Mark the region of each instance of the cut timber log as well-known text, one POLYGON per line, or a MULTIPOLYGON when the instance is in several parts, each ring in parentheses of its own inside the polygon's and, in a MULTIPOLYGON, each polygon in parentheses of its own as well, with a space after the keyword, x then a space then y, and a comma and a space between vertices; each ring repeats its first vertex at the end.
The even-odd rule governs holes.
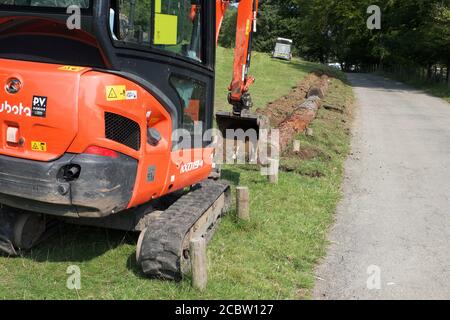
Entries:
POLYGON ((315 118, 322 101, 324 99, 329 86, 329 79, 327 75, 322 75, 319 82, 317 83, 308 90, 307 99, 304 103, 294 109, 291 115, 284 120, 278 127, 280 136, 280 145, 283 151, 290 146, 290 143, 296 134, 301 133, 306 131, 310 124, 315 118))
POLYGON ((320 99, 324 99, 325 96, 323 91, 322 88, 316 86, 312 86, 314 87, 311 87, 309 91, 308 90, 307 98, 315 97, 319 97, 320 99))
POLYGON ((304 132, 309 125, 314 119, 321 104, 321 100, 317 96, 313 96, 305 101, 304 103, 295 109, 291 116, 281 123, 279 128, 280 132, 280 144, 281 148, 285 148, 289 146, 289 143, 295 134, 304 132))

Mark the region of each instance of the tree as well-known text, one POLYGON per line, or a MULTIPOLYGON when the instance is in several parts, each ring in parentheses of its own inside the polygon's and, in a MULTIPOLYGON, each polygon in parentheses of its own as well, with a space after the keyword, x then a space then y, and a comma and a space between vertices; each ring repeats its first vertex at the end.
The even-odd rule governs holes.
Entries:
POLYGON ((230 7, 227 11, 223 22, 219 38, 219 45, 228 48, 234 47, 235 43, 235 39, 237 19, 237 12, 236 8, 232 7, 230 7))
MULTIPOLYGON (((261 0, 258 24, 258 31, 254 39, 254 48, 259 51, 272 52, 277 37, 294 39, 294 52, 311 61, 328 62, 340 62, 345 69, 353 65, 362 68, 375 65, 396 68, 426 68, 430 77, 436 66, 447 66, 447 74, 449 69, 450 45, 450 0, 261 0), (367 26, 367 8, 372 5, 380 6, 382 16, 381 30, 370 30, 367 26)), ((229 46, 233 44, 224 35, 224 42, 229 46)), ((235 29, 235 20, 226 27, 235 29)))

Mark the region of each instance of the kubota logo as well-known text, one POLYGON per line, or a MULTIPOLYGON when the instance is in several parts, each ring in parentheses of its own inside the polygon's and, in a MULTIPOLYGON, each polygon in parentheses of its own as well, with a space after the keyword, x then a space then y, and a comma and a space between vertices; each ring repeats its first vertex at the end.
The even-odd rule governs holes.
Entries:
POLYGON ((18 105, 11 105, 6 101, 0 105, 0 113, 3 113, 17 115, 21 116, 24 115, 30 117, 31 117, 31 108, 25 106, 21 103, 18 105))
POLYGON ((17 93, 21 90, 22 86, 22 85, 21 81, 15 78, 12 78, 7 81, 5 88, 6 91, 11 94, 15 94, 17 93))
POLYGON ((204 161, 202 160, 197 160, 197 161, 185 164, 181 166, 181 171, 180 169, 181 174, 189 172, 202 168, 204 165, 204 161))

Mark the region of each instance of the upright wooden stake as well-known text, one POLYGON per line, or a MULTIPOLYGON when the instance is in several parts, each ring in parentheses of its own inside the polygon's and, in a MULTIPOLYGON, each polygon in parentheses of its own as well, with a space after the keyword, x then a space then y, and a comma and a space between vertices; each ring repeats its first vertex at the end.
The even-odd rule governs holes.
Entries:
POLYGON ((301 146, 301 141, 299 140, 294 140, 293 145, 294 152, 300 152, 301 146))
POLYGON ((308 137, 312 137, 314 136, 314 132, 312 128, 307 128, 305 132, 305 135, 308 137))
POLYGON ((206 246, 206 242, 204 238, 199 238, 190 240, 190 254, 192 273, 192 283, 193 287, 201 291, 205 290, 207 286, 207 267, 206 246))
POLYGON ((250 220, 249 199, 249 191, 248 187, 237 187, 236 190, 237 213, 239 219, 243 220, 248 221, 250 220))
POLYGON ((273 159, 269 159, 269 172, 268 179, 270 183, 274 184, 278 184, 279 165, 279 160, 273 159))

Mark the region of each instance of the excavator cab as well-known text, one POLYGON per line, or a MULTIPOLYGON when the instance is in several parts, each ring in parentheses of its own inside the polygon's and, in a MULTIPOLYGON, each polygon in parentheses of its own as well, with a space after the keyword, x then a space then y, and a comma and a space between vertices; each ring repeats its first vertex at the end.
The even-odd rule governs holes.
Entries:
POLYGON ((210 142, 203 139, 203 133, 213 126, 214 65, 215 61, 214 2, 199 0, 96 0, 51 0, 0 0, 0 80, 2 84, 0 112, 1 133, 0 156, 5 157, 3 167, 11 176, 1 182, 0 203, 18 206, 53 214, 57 204, 59 213, 68 216, 102 217, 131 208, 194 184, 208 177, 211 167, 210 155, 213 151, 210 142), (22 167, 33 168, 29 173, 39 188, 27 190, 28 184, 11 173, 22 167), (104 167, 98 177, 93 173, 104 167), (18 204, 15 197, 26 198, 18 204))
MULTIPOLYGON (((214 109, 215 48, 222 14, 229 1, 186 0, 0 0, 0 153, 0 251, 13 255, 21 249, 28 249, 37 244, 48 221, 54 218, 68 222, 142 232, 138 242, 137 259, 146 275, 154 277, 178 280, 189 267, 189 239, 195 236, 209 238, 214 226, 228 208, 229 184, 219 181, 207 181, 213 167, 214 148, 205 132, 213 127, 214 109)), ((237 77, 248 65, 248 49, 235 61, 235 76, 230 91, 230 101, 236 108, 247 94, 249 83, 247 75, 237 77)), ((244 21, 246 28, 238 28, 238 33, 247 43, 256 14, 255 0, 240 1, 239 7, 247 12, 244 21)))

